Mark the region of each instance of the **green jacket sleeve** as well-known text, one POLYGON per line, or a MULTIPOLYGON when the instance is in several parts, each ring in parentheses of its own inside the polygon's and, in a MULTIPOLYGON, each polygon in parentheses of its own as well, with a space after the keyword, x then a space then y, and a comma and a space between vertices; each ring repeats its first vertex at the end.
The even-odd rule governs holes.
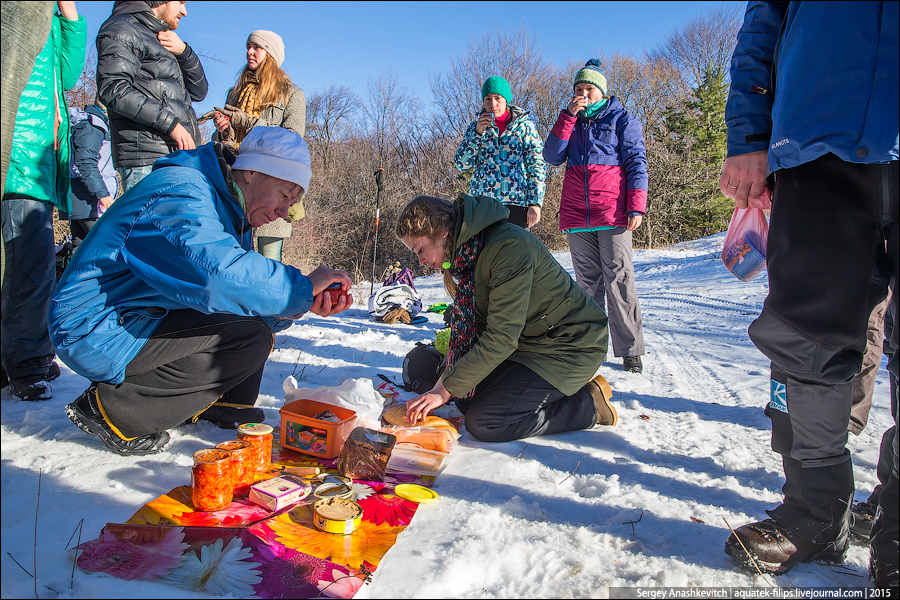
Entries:
POLYGON ((443 372, 443 384, 450 393, 457 397, 464 397, 478 384, 517 349, 521 333, 525 327, 535 270, 534 255, 519 240, 513 238, 485 248, 479 260, 478 270, 487 269, 481 273, 476 273, 476 282, 484 281, 487 288, 487 297, 484 304, 478 300, 482 291, 476 283, 476 311, 486 305, 485 327, 472 349, 443 372))
POLYGON ((77 21, 71 21, 63 17, 59 18, 60 26, 61 56, 61 82, 64 90, 71 90, 77 83, 84 68, 87 39, 86 35, 87 29, 85 17, 80 14, 77 21))

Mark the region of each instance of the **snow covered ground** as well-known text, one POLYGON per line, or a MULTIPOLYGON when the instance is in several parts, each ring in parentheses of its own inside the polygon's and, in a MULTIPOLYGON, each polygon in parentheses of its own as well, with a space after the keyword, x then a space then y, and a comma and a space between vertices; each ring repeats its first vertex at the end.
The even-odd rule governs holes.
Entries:
MULTIPOLYGON (((747 326, 760 311, 768 288, 765 274, 743 284, 726 271, 718 259, 723 233, 666 250, 635 250, 635 265, 648 352, 643 375, 623 373, 620 359, 609 357, 600 371, 611 383, 620 420, 618 426, 487 445, 465 434, 435 486, 439 501, 422 506, 357 598, 509 597, 606 597, 617 586, 767 586, 739 569, 722 550, 729 528, 759 519, 780 500, 781 461, 769 448, 769 422, 763 413, 768 387, 768 363, 747 338, 747 326)), ((71 424, 62 408, 85 389, 88 382, 62 365, 63 374, 53 385, 53 400, 41 403, 21 403, 2 390, 2 598, 39 597, 118 598, 185 597, 186 591, 155 582, 131 581, 75 570, 72 585, 72 553, 65 546, 83 518, 82 541, 95 539, 106 522, 124 523, 142 504, 189 480, 192 451, 232 438, 233 434, 204 423, 176 428, 166 452, 148 457, 123 458, 105 450, 99 438, 87 436, 71 424), (13 559, 37 575, 36 583, 13 559)), ((265 373, 258 405, 266 410, 268 423, 277 424, 284 378, 295 374, 301 388, 337 385, 347 378, 368 377, 378 386, 378 372, 400 380, 402 358, 417 341, 430 341, 443 324, 441 315, 429 314, 428 324, 390 326, 369 321, 364 307, 355 307, 336 318, 307 317, 279 335, 265 373)), ((868 427, 859 437, 850 436, 859 501, 873 488, 880 435, 889 425, 889 382, 882 364, 868 427)), ((843 568, 806 563, 771 581, 780 587, 866 586, 867 548, 854 543, 843 568)), ((415 281, 426 305, 449 300, 437 275, 415 281)), ((557 253, 557 259, 572 273, 568 252, 557 253)), ((360 286, 359 297, 368 296, 369 283, 360 286)))

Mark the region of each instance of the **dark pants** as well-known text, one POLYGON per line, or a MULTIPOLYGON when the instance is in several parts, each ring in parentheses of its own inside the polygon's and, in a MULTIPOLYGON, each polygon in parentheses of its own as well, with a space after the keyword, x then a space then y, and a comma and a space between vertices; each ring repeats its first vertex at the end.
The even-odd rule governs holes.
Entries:
POLYGON ((93 226, 97 222, 97 218, 90 218, 88 219, 70 219, 69 225, 73 243, 77 247, 83 241, 93 226))
POLYGON ((596 424, 596 409, 589 391, 584 388, 572 396, 566 396, 527 367, 512 361, 505 361, 476 387, 474 397, 457 400, 457 406, 465 415, 465 429, 476 439, 487 442, 504 442, 528 437, 590 428, 596 424))
MULTIPOLYGON (((767 250, 769 293, 760 317, 750 326, 749 333, 756 346, 772 361, 772 395, 767 411, 772 419, 772 448, 782 455, 785 474, 784 503, 768 513, 798 536, 816 543, 844 539, 854 486, 851 458, 846 446, 852 395, 852 380, 860 370, 866 345, 867 322, 873 308, 887 296, 887 281, 895 287, 898 274, 898 162, 887 165, 864 165, 847 163, 830 154, 812 162, 776 173, 767 250), (873 279, 873 270, 882 276, 873 279)), ((894 444, 894 470, 882 493, 882 531, 874 535, 872 544, 878 553, 896 559, 898 518, 896 448, 894 444)), ((890 335, 894 352, 888 366, 892 380, 897 378, 897 328, 890 335)), ((896 318, 897 295, 888 308, 896 318)))
POLYGON ((274 337, 269 325, 261 318, 219 314, 209 315, 186 309, 169 312, 148 342, 126 368, 125 380, 118 384, 98 383, 98 397, 105 416, 125 439, 169 429, 197 415, 216 402, 252 407, 258 396, 264 365, 273 347, 274 337))
POLYGON ((523 229, 527 229, 527 215, 528 207, 525 207, 517 205, 505 205, 509 211, 509 215, 507 219, 508 222, 517 225, 523 229))
POLYGON ((39 200, 23 198, 5 198, 2 202, 2 233, 6 265, 0 298, 2 310, 2 326, 0 330, 0 358, 10 380, 32 380, 36 378, 46 378, 49 360, 55 353, 48 334, 48 310, 55 283, 55 245, 52 224, 53 205, 39 200))

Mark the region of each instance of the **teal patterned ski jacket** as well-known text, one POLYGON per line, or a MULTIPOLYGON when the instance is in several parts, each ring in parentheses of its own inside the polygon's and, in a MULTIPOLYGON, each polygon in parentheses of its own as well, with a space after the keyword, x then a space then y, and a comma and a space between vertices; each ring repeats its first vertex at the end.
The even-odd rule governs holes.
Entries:
POLYGON ((484 195, 495 198, 503 204, 523 206, 542 205, 545 191, 546 166, 542 155, 543 143, 527 111, 509 104, 512 117, 508 128, 499 137, 497 127, 492 125, 479 136, 475 130, 477 119, 469 125, 454 157, 454 165, 462 172, 473 171, 468 193, 473 196, 484 195))

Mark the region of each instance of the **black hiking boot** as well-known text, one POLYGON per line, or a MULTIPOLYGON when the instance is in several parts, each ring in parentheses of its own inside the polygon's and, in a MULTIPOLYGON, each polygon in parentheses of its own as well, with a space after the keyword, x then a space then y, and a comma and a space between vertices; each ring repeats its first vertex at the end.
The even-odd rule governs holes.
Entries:
POLYGON ((623 360, 623 370, 627 372, 636 373, 642 373, 642 361, 640 356, 626 356, 623 360))
POLYGON ((897 598, 900 587, 900 571, 897 564, 878 563, 870 559, 869 570, 869 576, 875 588, 886 590, 892 590, 892 594, 884 596, 886 598, 897 598))
POLYGON ((32 374, 9 380, 12 395, 24 401, 39 401, 52 399, 52 389, 48 382, 55 380, 61 375, 61 371, 57 363, 48 356, 30 359, 23 364, 29 369, 46 369, 45 373, 32 374))
POLYGON ((97 386, 91 386, 73 402, 65 407, 65 411, 70 420, 85 433, 99 437, 109 449, 123 456, 141 456, 160 452, 169 441, 169 434, 165 431, 144 435, 128 440, 124 439, 117 434, 107 422, 99 409, 97 402, 97 386))
POLYGON ((596 375, 586 386, 589 391, 595 407, 597 416, 596 425, 613 426, 617 424, 617 412, 611 403, 612 393, 611 387, 605 378, 600 375, 596 375))
POLYGON ((241 424, 248 423, 261 423, 265 421, 265 412, 261 409, 250 406, 239 407, 234 405, 228 405, 214 404, 198 415, 196 419, 207 421, 214 424, 223 429, 237 429, 241 424))
POLYGON ((838 564, 843 563, 848 544, 846 535, 841 539, 826 543, 812 543, 796 536, 788 529, 772 519, 766 519, 762 521, 738 527, 728 538, 725 544, 725 552, 747 570, 755 573, 757 567, 764 572, 771 572, 779 575, 786 572, 798 563, 816 561, 838 564))
POLYGON ((849 520, 849 530, 851 535, 860 540, 866 542, 870 540, 877 509, 877 504, 868 500, 855 503, 851 509, 849 520))

